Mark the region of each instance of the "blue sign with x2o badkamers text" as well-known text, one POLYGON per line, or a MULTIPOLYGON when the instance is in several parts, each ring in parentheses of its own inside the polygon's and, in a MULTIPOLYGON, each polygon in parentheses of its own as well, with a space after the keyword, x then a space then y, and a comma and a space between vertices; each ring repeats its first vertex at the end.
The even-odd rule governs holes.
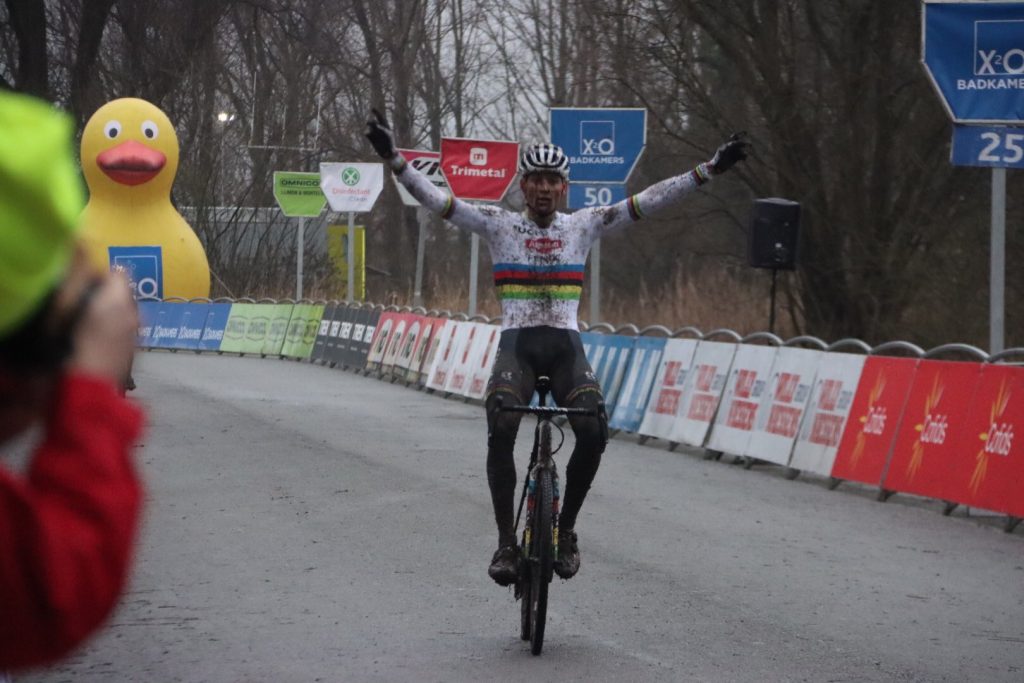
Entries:
POLYGON ((569 179, 571 183, 625 183, 642 152, 646 141, 646 108, 551 108, 549 112, 550 140, 564 150, 570 161, 569 179))
POLYGON ((1015 123, 1024 121, 1024 2, 951 2, 936 0, 926 0, 923 17, 922 60, 952 119, 961 123, 1015 123))

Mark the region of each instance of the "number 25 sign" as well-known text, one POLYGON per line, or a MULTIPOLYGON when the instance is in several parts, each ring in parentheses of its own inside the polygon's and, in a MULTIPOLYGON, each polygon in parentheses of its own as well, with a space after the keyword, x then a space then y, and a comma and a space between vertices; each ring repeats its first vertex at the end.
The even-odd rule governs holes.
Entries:
POLYGON ((979 126, 955 125, 951 155, 951 161, 955 165, 1012 168, 1024 168, 1024 127, 1013 127, 997 126, 993 127, 979 126))

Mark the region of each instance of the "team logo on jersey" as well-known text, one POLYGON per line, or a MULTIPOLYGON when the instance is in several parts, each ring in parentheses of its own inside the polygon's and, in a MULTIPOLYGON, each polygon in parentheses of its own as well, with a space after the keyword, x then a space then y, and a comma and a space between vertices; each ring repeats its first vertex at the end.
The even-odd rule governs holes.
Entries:
POLYGON ((527 239, 525 243, 528 250, 542 254, 548 254, 562 249, 564 245, 562 240, 545 237, 538 237, 540 238, 527 239))

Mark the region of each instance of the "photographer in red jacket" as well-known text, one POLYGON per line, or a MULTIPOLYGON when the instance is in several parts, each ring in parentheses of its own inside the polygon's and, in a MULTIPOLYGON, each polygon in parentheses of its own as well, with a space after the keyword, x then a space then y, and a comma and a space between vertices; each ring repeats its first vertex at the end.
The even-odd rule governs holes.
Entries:
POLYGON ((46 664, 68 653, 96 630, 109 615, 125 584, 140 513, 142 491, 129 452, 141 429, 142 413, 120 395, 135 345, 137 314, 127 281, 122 276, 94 273, 74 244, 84 196, 72 152, 71 120, 42 101, 0 90, 0 445, 36 425, 40 438, 22 475, 0 464, 0 671, 46 664))

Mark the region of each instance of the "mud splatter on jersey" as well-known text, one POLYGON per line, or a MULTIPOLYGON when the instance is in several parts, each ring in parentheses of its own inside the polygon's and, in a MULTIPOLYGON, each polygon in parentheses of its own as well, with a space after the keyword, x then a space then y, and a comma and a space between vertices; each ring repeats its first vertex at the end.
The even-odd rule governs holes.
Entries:
POLYGON ((636 221, 675 204, 710 178, 705 164, 690 172, 664 180, 614 205, 579 210, 571 214, 557 213, 550 226, 541 228, 523 213, 517 213, 494 206, 473 205, 456 198, 433 185, 398 154, 390 163, 398 179, 420 203, 458 227, 478 234, 486 241, 492 259, 494 280, 502 306, 502 329, 548 326, 578 331, 577 313, 584 280, 585 263, 591 247, 597 239, 622 230, 636 221))

